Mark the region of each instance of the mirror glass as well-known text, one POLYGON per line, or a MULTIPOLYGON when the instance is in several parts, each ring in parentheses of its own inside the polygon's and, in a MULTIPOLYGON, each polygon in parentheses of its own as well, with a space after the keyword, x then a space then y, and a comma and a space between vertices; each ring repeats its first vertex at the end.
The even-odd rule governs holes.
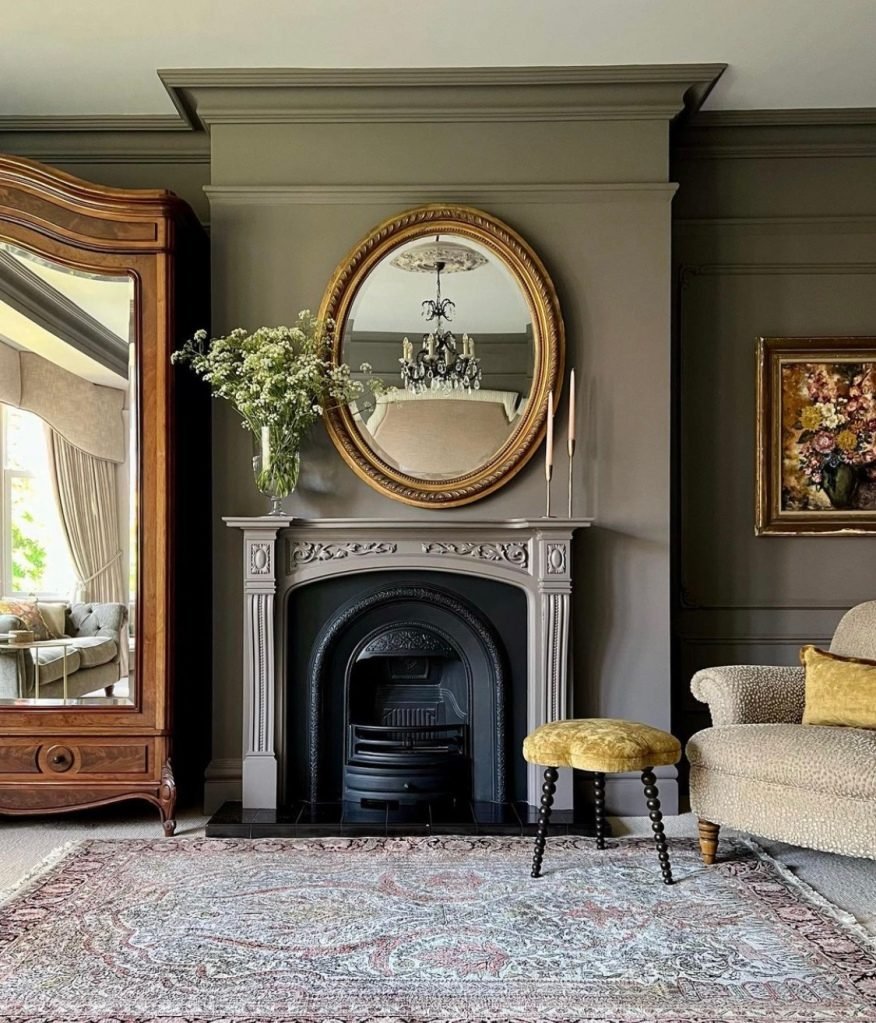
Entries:
POLYGON ((134 323, 134 281, 129 275, 109 275, 72 268, 12 244, 0 242, 0 466, 3 475, 0 514, 0 702, 4 707, 134 705, 137 579, 137 399, 134 323))
POLYGON ((376 394, 368 385, 349 409, 356 427, 369 448, 388 466, 420 479, 445 480, 473 472, 496 455, 519 425, 529 400, 535 368, 532 315, 523 290, 503 260, 491 250, 462 235, 443 233, 414 240, 395 247, 374 265, 357 290, 341 330, 341 359, 352 367, 355 379, 380 381, 376 394))

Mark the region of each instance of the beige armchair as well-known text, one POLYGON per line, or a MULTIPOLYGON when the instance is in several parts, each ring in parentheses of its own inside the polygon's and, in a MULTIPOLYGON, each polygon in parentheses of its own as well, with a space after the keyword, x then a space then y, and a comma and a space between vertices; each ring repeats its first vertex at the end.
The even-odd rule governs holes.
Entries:
MULTIPOLYGON (((690 766, 690 800, 699 822, 701 852, 705 863, 714 863, 721 824, 762 837, 831 852, 876 859, 876 730, 856 728, 803 725, 804 670, 794 667, 734 666, 703 669, 694 675, 691 686, 695 698, 709 705, 713 726, 692 735, 686 750, 690 766)), ((876 660, 876 600, 853 607, 838 624, 830 648, 833 653, 876 660)))

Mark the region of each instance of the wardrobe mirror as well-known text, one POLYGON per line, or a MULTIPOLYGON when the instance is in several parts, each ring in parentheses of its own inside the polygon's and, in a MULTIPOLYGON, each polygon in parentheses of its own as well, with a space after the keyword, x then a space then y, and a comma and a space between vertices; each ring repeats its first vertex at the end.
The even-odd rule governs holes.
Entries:
POLYGON ((128 274, 107 274, 67 265, 15 244, 0 241, 0 447, 3 474, 0 559, 0 705, 86 707, 136 704, 135 666, 138 541, 138 435, 134 279, 128 274))

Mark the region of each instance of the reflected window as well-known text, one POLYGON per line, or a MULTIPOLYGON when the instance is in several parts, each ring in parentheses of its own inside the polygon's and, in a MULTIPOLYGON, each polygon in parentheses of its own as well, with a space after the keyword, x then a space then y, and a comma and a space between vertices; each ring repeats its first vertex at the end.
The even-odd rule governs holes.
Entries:
POLYGON ((76 576, 52 491, 45 424, 38 416, 24 410, 0 404, 0 455, 2 459, 2 545, 0 553, 3 593, 10 595, 30 594, 66 598, 74 591, 76 576))

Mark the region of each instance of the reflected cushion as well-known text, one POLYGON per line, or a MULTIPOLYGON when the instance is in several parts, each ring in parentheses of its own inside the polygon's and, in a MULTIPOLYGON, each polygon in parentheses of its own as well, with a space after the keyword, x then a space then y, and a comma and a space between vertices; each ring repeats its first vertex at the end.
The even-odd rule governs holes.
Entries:
POLYGON ((803 725, 841 726, 876 729, 876 661, 828 653, 813 646, 804 646, 800 654, 805 670, 805 703, 803 725))
POLYGON ((526 738, 523 745, 523 755, 528 762, 546 766, 575 768, 586 771, 603 773, 642 770, 648 767, 676 764, 681 756, 681 746, 678 740, 670 734, 651 725, 620 719, 591 718, 567 720, 547 723, 539 727, 526 738))
POLYGON ((118 657, 118 645, 116 641, 108 637, 96 636, 88 636, 75 638, 72 645, 79 655, 80 665, 83 669, 93 667, 110 662, 118 657))
POLYGON ((53 602, 40 600, 36 604, 51 634, 49 638, 60 638, 65 635, 66 623, 65 619, 68 606, 66 602, 53 602))
MULTIPOLYGON (((44 647, 30 652, 36 655, 39 666, 39 680, 42 685, 62 679, 63 675, 63 647, 44 647)), ((68 677, 80 669, 80 660, 79 653, 68 645, 67 650, 67 671, 68 677)))
POLYGON ((32 631, 37 641, 46 640, 53 638, 49 627, 42 615, 36 601, 13 598, 1 598, 0 603, 0 615, 17 617, 20 621, 22 628, 32 631))

